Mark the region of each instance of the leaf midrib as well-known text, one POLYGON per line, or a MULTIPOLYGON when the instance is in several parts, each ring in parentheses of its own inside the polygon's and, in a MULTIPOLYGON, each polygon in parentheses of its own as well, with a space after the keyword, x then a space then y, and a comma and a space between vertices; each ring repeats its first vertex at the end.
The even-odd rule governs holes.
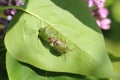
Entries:
MULTIPOLYGON (((18 10, 22 11, 35 17, 41 21, 42 21, 48 24, 49 25, 53 26, 55 24, 52 24, 42 18, 34 13, 30 12, 32 11, 27 10, 20 6, 5 6, 3 7, 4 6, 0 7, 0 10, 4 10, 10 8, 14 8, 18 10)), ((79 47, 73 42, 70 41, 70 43, 74 44, 76 47, 80 48, 80 50, 81 50, 88 55, 94 59, 94 60, 102 65, 105 65, 92 56, 88 54, 79 47)), ((68 40, 65 36, 64 37, 68 40)))

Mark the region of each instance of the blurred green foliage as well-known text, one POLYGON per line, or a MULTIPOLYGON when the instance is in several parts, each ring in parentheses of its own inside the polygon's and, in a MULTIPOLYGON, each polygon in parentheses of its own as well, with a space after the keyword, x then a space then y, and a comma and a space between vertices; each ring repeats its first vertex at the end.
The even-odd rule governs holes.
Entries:
MULTIPOLYGON (((6 18, 6 17, 3 13, 3 11, 0 11, 0 19, 1 17, 6 18)), ((4 26, 0 24, 0 28, 2 28, 4 26)))
MULTIPOLYGON (((120 10, 119 12, 120 6, 120 0, 115 0, 112 4, 108 5, 107 6, 110 12, 109 17, 112 21, 111 25, 111 29, 107 31, 103 31, 106 43, 108 52, 109 52, 116 56, 120 57, 120 10)), ((106 0, 108 1, 110 0, 106 0)))
MULTIPOLYGON (((107 47, 108 52, 112 53, 113 54, 120 57, 120 16, 119 12, 120 14, 119 8, 120 10, 120 0, 116 0, 111 2, 113 3, 108 5, 107 6, 110 12, 109 17, 110 18, 112 22, 111 25, 111 29, 107 31, 103 31, 104 33, 104 35, 107 47)), ((110 0, 106 0, 108 1, 110 0)))
MULTIPOLYGON (((119 11, 120 7, 120 0, 107 0, 106 5, 108 8, 110 12, 109 16, 108 16, 111 20, 112 21, 111 25, 111 29, 107 31, 103 31, 104 35, 107 48, 107 50, 110 54, 109 53, 112 62, 113 64, 113 66, 115 71, 118 75, 119 77, 120 75, 120 9, 119 11)), ((120 80, 120 76, 118 79, 109 79, 112 80, 120 80)))
MULTIPOLYGON (((6 62, 5 58, 6 54, 6 50, 4 44, 4 38, 1 39, 0 37, 0 80, 8 80, 7 76, 6 67, 6 63, 5 60, 6 62)), ((6 17, 3 15, 3 11, 0 11, 0 17, 6 17)), ((5 27, 2 25, 0 25, 0 28, 5 27)))

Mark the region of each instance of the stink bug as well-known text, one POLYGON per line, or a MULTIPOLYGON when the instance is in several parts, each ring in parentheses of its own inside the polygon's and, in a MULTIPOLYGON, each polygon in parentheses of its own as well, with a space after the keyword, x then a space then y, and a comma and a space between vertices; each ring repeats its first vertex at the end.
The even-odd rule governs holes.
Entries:
POLYGON ((64 39, 62 35, 58 32, 57 33, 57 29, 56 31, 53 27, 50 26, 46 26, 48 27, 42 28, 39 32, 39 37, 40 37, 46 41, 52 44, 51 46, 61 54, 65 54, 69 51, 71 50, 69 49, 67 44, 65 40, 64 41, 61 39, 64 39))

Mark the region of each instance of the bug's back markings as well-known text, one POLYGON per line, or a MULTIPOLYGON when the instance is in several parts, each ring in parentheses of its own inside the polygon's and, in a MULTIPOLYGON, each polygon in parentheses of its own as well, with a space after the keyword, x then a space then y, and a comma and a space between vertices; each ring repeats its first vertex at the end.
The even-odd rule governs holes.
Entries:
POLYGON ((72 50, 68 48, 68 43, 67 45, 66 40, 62 40, 64 39, 63 36, 52 27, 50 26, 49 26, 42 28, 39 32, 39 37, 40 37, 51 44, 53 44, 51 46, 61 54, 65 54, 69 51, 72 50))

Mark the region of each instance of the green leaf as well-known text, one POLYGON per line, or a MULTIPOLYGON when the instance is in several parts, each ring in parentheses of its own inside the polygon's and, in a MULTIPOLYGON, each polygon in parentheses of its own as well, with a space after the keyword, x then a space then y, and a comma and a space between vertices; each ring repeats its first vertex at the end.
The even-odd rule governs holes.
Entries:
POLYGON ((119 74, 120 68, 120 61, 118 62, 113 62, 112 65, 113 63, 113 67, 115 71, 115 72, 117 75, 117 77, 112 79, 115 80, 120 80, 120 72, 119 74))
POLYGON ((81 75, 66 73, 51 72, 50 72, 39 69, 36 68, 27 64, 22 63, 13 58, 7 51, 6 58, 6 65, 8 74, 9 80, 19 80, 17 79, 22 80, 47 80, 45 79, 50 80, 109 80, 107 79, 102 79, 101 77, 101 79, 93 77, 88 76, 86 77, 81 75))
POLYGON ((29 0, 26 4, 24 8, 19 8, 23 11, 18 12, 10 23, 9 27, 10 27, 5 37, 5 44, 8 51, 12 56, 18 60, 32 65, 38 68, 43 69, 48 71, 63 72, 79 74, 90 76, 106 78, 107 77, 113 77, 114 75, 113 69, 109 58, 107 54, 106 53, 105 46, 102 34, 90 13, 87 6, 84 1, 85 0, 74 0, 76 1, 70 0, 63 0, 65 1, 57 0, 29 0), (46 27, 44 26, 48 26, 48 24, 52 26, 58 33, 62 35, 65 40, 68 41, 68 47, 70 47, 71 51, 69 51, 64 55, 57 55, 58 53, 59 52, 55 51, 54 47, 50 46, 47 42, 38 38, 39 31, 40 29, 46 27))
POLYGON ((19 62, 15 59, 7 52, 6 59, 7 73, 8 71, 9 80, 19 80, 17 79, 22 80, 89 80, 91 79, 87 78, 84 76, 73 74, 66 73, 62 73, 50 72, 38 69, 29 65, 25 65, 25 64, 19 62))

